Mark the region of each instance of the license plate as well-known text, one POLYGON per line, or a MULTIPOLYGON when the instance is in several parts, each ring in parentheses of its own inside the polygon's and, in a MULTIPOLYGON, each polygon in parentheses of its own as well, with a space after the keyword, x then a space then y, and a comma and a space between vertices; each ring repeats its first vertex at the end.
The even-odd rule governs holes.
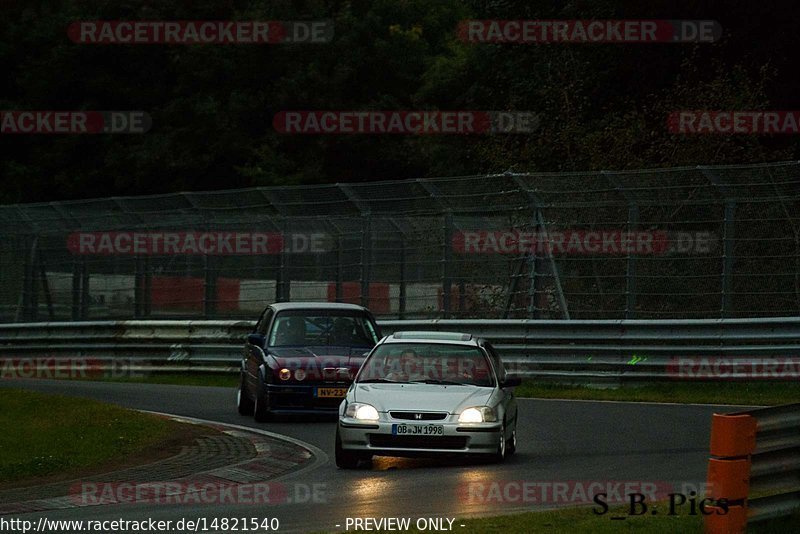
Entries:
POLYGON ((347 388, 336 387, 330 388, 321 387, 316 389, 316 396, 320 398, 342 398, 346 396, 347 388))
POLYGON ((444 425, 434 424, 392 424, 392 435, 407 435, 438 436, 443 435, 444 425))

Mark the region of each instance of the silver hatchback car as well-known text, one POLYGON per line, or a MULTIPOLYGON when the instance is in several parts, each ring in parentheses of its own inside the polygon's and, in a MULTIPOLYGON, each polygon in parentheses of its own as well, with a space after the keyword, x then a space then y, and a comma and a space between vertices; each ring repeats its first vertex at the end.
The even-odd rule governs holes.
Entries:
POLYGON ((429 456, 448 454, 485 456, 501 462, 516 450, 517 405, 512 389, 520 383, 519 377, 507 376, 501 360, 490 343, 469 334, 437 332, 397 332, 382 339, 368 355, 340 406, 335 445, 336 465, 341 468, 355 468, 359 461, 368 461, 374 456, 429 456))

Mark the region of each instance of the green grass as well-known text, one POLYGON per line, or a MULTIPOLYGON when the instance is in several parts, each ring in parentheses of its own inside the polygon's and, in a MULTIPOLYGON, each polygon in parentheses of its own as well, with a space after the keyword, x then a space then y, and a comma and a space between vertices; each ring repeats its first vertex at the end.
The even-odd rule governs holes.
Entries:
POLYGON ((800 402, 800 382, 784 382, 714 383, 710 382, 698 383, 675 382, 651 384, 640 386, 624 386, 612 389, 603 389, 580 386, 568 386, 537 383, 527 379, 522 385, 516 388, 516 396, 521 397, 532 397, 541 398, 660 402, 753 405, 773 405, 800 402))
POLYGON ((185 432, 186 425, 162 418, 133 411, 91 400, 2 388, 0 392, 0 462, 0 484, 50 476, 74 473, 127 459, 149 448, 154 448, 185 432))

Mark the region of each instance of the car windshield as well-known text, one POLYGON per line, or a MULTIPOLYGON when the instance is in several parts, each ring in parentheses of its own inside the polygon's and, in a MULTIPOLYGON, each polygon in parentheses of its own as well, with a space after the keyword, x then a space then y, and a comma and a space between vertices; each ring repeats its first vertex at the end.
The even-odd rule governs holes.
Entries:
POLYGON ((363 365, 357 378, 357 382, 379 382, 422 383, 452 385, 469 385, 490 387, 494 385, 494 379, 488 360, 478 347, 466 345, 427 343, 386 343, 377 348, 363 365))
POLYGON ((367 349, 373 347, 378 340, 376 328, 370 320, 363 314, 340 314, 298 311, 280 313, 276 319, 269 336, 269 346, 274 347, 305 346, 332 346, 355 347, 367 349))

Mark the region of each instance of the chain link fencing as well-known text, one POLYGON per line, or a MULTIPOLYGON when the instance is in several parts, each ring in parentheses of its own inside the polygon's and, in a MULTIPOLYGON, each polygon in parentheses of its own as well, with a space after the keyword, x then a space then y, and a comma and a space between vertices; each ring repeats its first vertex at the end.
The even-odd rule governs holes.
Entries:
POLYGON ((268 302, 289 300, 334 301, 361 303, 383 318, 659 319, 794 316, 800 314, 800 161, 769 164, 697 167, 611 172, 506 174, 296 187, 279 187, 0 206, 0 320, 7 322, 149 318, 254 318, 268 302))

